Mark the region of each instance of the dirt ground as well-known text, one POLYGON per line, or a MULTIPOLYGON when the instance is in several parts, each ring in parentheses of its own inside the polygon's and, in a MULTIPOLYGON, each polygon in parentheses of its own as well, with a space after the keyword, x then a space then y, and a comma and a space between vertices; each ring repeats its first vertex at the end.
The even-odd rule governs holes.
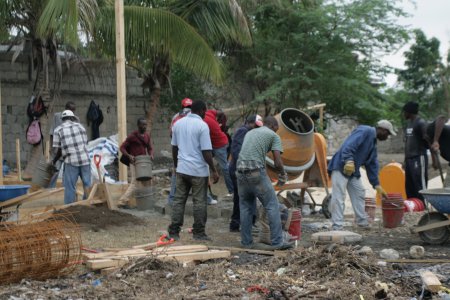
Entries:
MULTIPOLYGON (((315 232, 329 230, 330 222, 319 213, 302 217, 302 237, 295 249, 284 252, 284 256, 263 256, 243 252, 235 253, 228 259, 218 259, 194 265, 184 265, 157 261, 151 257, 143 259, 137 267, 126 266, 115 274, 106 276, 90 271, 81 265, 72 273, 64 277, 39 281, 24 279, 21 283, 0 286, 0 300, 41 299, 325 299, 418 299, 423 290, 418 271, 423 269, 430 270, 439 276, 443 285, 450 288, 450 263, 432 264, 383 263, 379 254, 382 249, 389 248, 397 250, 402 258, 410 258, 409 250, 414 244, 425 247, 425 259, 445 259, 450 262, 450 240, 443 245, 425 245, 417 234, 411 234, 409 228, 417 223, 423 213, 409 213, 405 215, 404 224, 396 229, 383 228, 380 209, 370 230, 362 230, 353 226, 353 216, 346 216, 346 229, 363 235, 362 241, 352 245, 322 245, 313 243, 310 236, 315 232), (370 246, 373 254, 357 254, 361 246, 370 246)), ((134 245, 154 242, 167 228, 170 222, 170 216, 153 212, 130 210, 109 211, 106 207, 80 207, 71 208, 71 212, 81 228, 83 246, 92 249, 130 247, 134 245)), ((228 232, 229 220, 224 218, 209 218, 207 222, 207 233, 213 240, 206 245, 240 247, 240 234, 228 232)), ((186 216, 181 238, 177 245, 198 244, 189 232, 193 222, 192 217, 186 216)), ((213 186, 213 193, 220 196, 226 193, 223 183, 213 186)), ((440 299, 438 295, 425 293, 423 299, 440 299)), ((161 180, 159 184, 160 189, 167 188, 168 181, 161 180)), ((220 197, 220 201, 232 202, 230 198, 220 197)), ((166 199, 164 193, 159 193, 160 199, 166 199)))

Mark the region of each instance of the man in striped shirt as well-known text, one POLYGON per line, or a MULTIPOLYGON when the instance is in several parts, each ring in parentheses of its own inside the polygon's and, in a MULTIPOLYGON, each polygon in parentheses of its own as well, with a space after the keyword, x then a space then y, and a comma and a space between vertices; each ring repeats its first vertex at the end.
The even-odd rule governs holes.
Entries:
POLYGON ((90 162, 87 147, 87 136, 85 128, 81 124, 76 122, 77 118, 71 110, 64 110, 61 116, 63 123, 54 130, 53 141, 53 146, 55 155, 53 159, 53 165, 57 162, 60 157, 62 157, 64 161, 63 184, 65 189, 64 196, 64 200, 65 204, 70 204, 76 200, 76 184, 79 176, 81 179, 83 184, 84 192, 83 199, 87 198, 87 191, 91 184, 91 179, 90 162))

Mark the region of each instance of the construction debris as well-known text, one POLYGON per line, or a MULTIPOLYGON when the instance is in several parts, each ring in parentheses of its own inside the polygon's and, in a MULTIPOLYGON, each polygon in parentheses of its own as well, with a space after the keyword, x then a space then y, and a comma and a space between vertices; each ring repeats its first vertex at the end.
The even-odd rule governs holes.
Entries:
POLYGON ((0 280, 1 284, 17 282, 25 278, 37 279, 41 280, 58 276, 71 272, 80 261, 81 255, 81 240, 79 228, 70 218, 69 214, 59 214, 45 220, 30 220, 25 223, 18 223, 6 222, 0 223, 0 280))

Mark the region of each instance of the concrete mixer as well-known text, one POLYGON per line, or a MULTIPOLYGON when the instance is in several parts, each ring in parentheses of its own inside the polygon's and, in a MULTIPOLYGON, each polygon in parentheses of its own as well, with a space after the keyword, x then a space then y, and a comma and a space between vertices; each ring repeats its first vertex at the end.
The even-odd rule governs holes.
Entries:
MULTIPOLYGON (((322 202, 322 210, 326 217, 329 217, 327 205, 331 196, 328 189, 330 186, 330 180, 327 173, 326 146, 326 141, 322 134, 314 132, 314 123, 310 117, 305 113, 297 109, 291 108, 286 108, 274 117, 278 120, 279 128, 277 132, 281 139, 284 152, 281 156, 284 166, 290 180, 294 180, 303 174, 303 182, 287 184, 281 187, 275 186, 276 190, 281 191, 292 189, 301 189, 300 199, 300 203, 285 203, 294 206, 302 206, 305 192, 309 194, 313 202, 313 206, 317 205, 314 199, 307 189, 309 186, 325 187, 326 195, 322 202)), ((276 181, 278 176, 274 166, 273 156, 270 152, 266 157, 267 172, 272 181, 276 181)))

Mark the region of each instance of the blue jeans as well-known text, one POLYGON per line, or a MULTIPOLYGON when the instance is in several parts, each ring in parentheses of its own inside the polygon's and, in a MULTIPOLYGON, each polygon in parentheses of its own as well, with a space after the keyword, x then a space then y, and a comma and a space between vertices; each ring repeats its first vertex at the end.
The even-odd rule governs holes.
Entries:
POLYGON ((241 245, 246 246, 253 245, 252 230, 254 210, 256 200, 255 197, 259 199, 266 211, 269 223, 271 234, 271 244, 274 246, 279 246, 283 243, 281 219, 280 214, 278 200, 270 180, 266 173, 265 169, 259 169, 248 172, 242 173, 239 171, 236 172, 240 204, 241 245))
MULTIPOLYGON (((75 202, 76 198, 76 184, 79 176, 81 178, 83 185, 84 191, 91 185, 91 174, 90 165, 78 166, 74 166, 66 163, 64 166, 63 181, 64 189, 65 187, 64 194, 64 203, 69 204, 75 202)), ((82 199, 88 198, 85 191, 82 199)))
POLYGON ((228 144, 220 148, 213 149, 214 158, 217 160, 222 171, 227 189, 229 193, 233 193, 234 187, 233 189, 233 184, 229 174, 229 169, 227 157, 227 150, 228 144))

